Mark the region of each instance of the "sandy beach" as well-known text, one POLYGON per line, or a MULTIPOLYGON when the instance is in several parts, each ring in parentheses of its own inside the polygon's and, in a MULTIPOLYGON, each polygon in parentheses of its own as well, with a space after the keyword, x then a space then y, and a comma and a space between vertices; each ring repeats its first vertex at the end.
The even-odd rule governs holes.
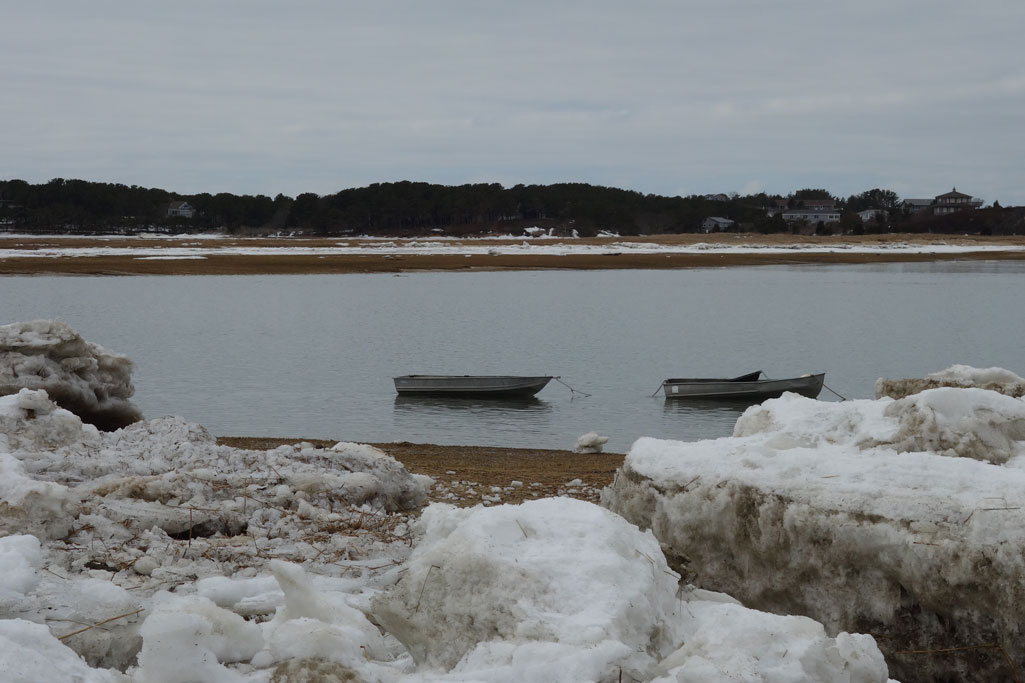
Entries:
MULTIPOLYGON (((435 481, 429 496, 430 502, 445 502, 461 506, 467 506, 491 502, 485 496, 498 495, 502 503, 516 504, 525 500, 559 495, 596 502, 602 488, 611 484, 624 456, 612 453, 580 454, 571 451, 474 446, 435 445, 402 442, 371 444, 401 462, 411 473, 430 475, 435 481)), ((252 450, 269 450, 284 444, 295 444, 305 441, 319 448, 331 448, 337 441, 318 439, 231 437, 219 437, 217 443, 252 450)))
POLYGON ((60 274, 65 275, 204 275, 398 273, 426 271, 475 271, 569 269, 657 269, 796 264, 847 264, 949 260, 1025 260, 1025 236, 982 237, 978 236, 910 234, 823 237, 795 235, 720 234, 688 234, 656 236, 526 240, 520 237, 461 240, 389 239, 240 238, 203 236, 151 237, 60 237, 0 236, 0 275, 60 274), (431 244, 444 246, 445 253, 393 253, 398 250, 431 244), (509 253, 509 249, 530 246, 517 253, 509 253), (551 253, 565 246, 567 253, 551 253))

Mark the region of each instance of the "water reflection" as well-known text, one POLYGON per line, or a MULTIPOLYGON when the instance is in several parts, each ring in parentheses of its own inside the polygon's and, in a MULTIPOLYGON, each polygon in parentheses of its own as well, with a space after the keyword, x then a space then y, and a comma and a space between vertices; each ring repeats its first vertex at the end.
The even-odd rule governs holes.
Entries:
POLYGON ((735 424, 745 410, 757 402, 733 399, 690 399, 686 400, 666 399, 663 403, 663 414, 665 418, 675 424, 677 432, 672 437, 687 441, 718 438, 732 435, 735 424))
POLYGON ((424 395, 420 396, 400 395, 395 396, 394 407, 396 413, 415 413, 421 416, 428 416, 432 414, 446 414, 462 412, 468 413, 501 414, 510 412, 543 414, 552 411, 551 403, 532 397, 528 398, 508 399, 424 395))
POLYGON ((673 414, 700 415, 704 417, 728 416, 735 420, 750 406, 760 404, 762 400, 755 400, 736 398, 713 399, 703 398, 701 399, 665 399, 662 411, 666 414, 673 414))

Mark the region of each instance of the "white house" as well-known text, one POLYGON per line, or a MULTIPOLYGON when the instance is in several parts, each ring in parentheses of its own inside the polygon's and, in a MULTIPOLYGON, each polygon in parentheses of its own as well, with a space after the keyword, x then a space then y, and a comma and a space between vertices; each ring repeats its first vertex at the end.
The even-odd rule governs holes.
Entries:
POLYGON ((880 209, 868 209, 857 212, 863 223, 874 220, 879 216, 881 216, 882 220, 886 220, 888 213, 886 210, 880 209))
POLYGON ((195 213, 195 209, 186 201, 177 200, 169 203, 166 212, 166 216, 171 217, 182 217, 189 218, 193 217, 195 213))

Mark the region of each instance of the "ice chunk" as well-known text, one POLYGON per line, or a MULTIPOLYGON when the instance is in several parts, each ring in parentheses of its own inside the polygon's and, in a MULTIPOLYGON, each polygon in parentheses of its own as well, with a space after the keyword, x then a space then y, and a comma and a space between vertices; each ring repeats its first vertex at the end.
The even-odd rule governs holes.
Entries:
POLYGON ((828 637, 822 625, 806 617, 780 616, 748 609, 735 603, 689 600, 684 611, 687 623, 683 646, 658 665, 653 683, 697 683, 707 681, 785 681, 789 683, 886 683, 888 676, 887 666, 873 638, 869 635, 841 633, 834 639, 828 637))
MULTIPOLYGON (((822 623, 829 634, 867 630, 887 637, 879 641, 897 680, 933 680, 943 665, 967 671, 980 663, 891 658, 897 650, 926 649, 935 642, 967 646, 998 641, 1014 661, 1025 661, 1019 606, 1025 603, 1025 481, 1022 401, 982 389, 938 388, 897 400, 822 402, 789 395, 748 409, 738 421, 734 437, 690 443, 640 439, 632 446, 613 485, 602 493, 602 503, 658 537, 671 565, 700 587, 729 593, 748 606, 779 614, 806 615, 822 623)), ((994 657, 992 667, 974 673, 984 679, 1000 678, 1003 663, 994 657)))
POLYGON ((165 593, 155 597, 156 607, 140 628, 143 639, 143 646, 138 658, 139 665, 134 679, 140 683, 191 683, 195 681, 216 681, 220 683, 240 683, 245 680, 242 675, 224 666, 224 663, 247 661, 264 645, 260 627, 233 613, 216 606, 208 599, 196 596, 180 597, 165 593))
POLYGON ((0 326, 0 395, 16 393, 23 388, 44 390, 57 404, 102 429, 112 429, 129 424, 141 418, 141 413, 130 400, 134 390, 131 381, 132 362, 126 356, 112 352, 94 343, 87 342, 66 323, 54 320, 37 320, 0 326))
POLYGON ((26 594, 35 589, 39 582, 38 571, 42 565, 42 554, 39 539, 30 535, 13 535, 0 538, 0 618, 5 617, 6 605, 19 600, 26 594))
POLYGON ((20 619, 0 620, 0 668, 4 683, 39 683, 43 681, 65 681, 79 683, 129 683, 128 677, 112 670, 92 668, 70 649, 53 636, 45 626, 20 619))
MULTIPOLYGON (((678 576, 669 570, 654 538, 598 506, 573 499, 546 499, 515 505, 462 509, 436 503, 425 510, 419 523, 424 537, 412 555, 401 580, 373 603, 373 614, 381 624, 407 646, 418 664, 467 672, 489 667, 527 666, 544 662, 551 672, 586 661, 587 676, 577 680, 596 680, 621 668, 637 679, 654 657, 675 647, 676 589, 678 576)), ((574 680, 560 675, 557 680, 574 680)))
POLYGON ((978 368, 966 365, 953 365, 942 371, 927 374, 925 378, 894 379, 880 378, 875 382, 875 394, 877 398, 885 397, 902 398, 929 389, 941 387, 978 388, 991 390, 1013 397, 1025 397, 1025 379, 1010 371, 1000 367, 978 368))
POLYGON ((29 533, 44 539, 60 538, 68 534, 78 509, 78 503, 72 498, 67 487, 57 483, 36 480, 28 476, 22 463, 10 454, 0 452, 0 533, 29 533))
POLYGON ((0 452, 21 450, 38 451, 53 449, 68 445, 85 443, 96 444, 100 439, 93 425, 83 425, 81 419, 69 411, 60 408, 50 400, 46 392, 42 390, 21 389, 17 393, 0 397, 0 452))
POLYGON ((284 594, 284 603, 268 626, 267 637, 270 661, 279 662, 293 658, 327 660, 357 669, 369 660, 382 660, 391 658, 383 636, 362 612, 350 606, 342 594, 317 592, 300 566, 280 561, 273 561, 270 565, 275 578, 284 594))
POLYGON ((596 432, 592 431, 580 436, 577 440, 574 449, 575 452, 585 454, 602 452, 604 446, 610 438, 606 436, 601 436, 596 432))

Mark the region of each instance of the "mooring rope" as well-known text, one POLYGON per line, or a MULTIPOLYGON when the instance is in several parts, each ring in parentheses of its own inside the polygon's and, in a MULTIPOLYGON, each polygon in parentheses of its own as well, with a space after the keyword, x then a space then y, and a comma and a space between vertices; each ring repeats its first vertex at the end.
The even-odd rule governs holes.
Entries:
POLYGON ((662 389, 665 384, 665 382, 663 382, 655 391, 654 393, 649 396, 653 397, 657 395, 662 389))
POLYGON ((572 394, 576 394, 578 393, 585 397, 589 397, 592 395, 585 392, 574 389, 573 387, 561 380, 560 376, 554 376, 553 379, 563 385, 570 389, 572 394))
POLYGON ((823 387, 825 388, 835 395, 841 399, 841 401, 845 401, 848 400, 848 399, 830 388, 829 386, 824 383, 823 382, 823 387))

